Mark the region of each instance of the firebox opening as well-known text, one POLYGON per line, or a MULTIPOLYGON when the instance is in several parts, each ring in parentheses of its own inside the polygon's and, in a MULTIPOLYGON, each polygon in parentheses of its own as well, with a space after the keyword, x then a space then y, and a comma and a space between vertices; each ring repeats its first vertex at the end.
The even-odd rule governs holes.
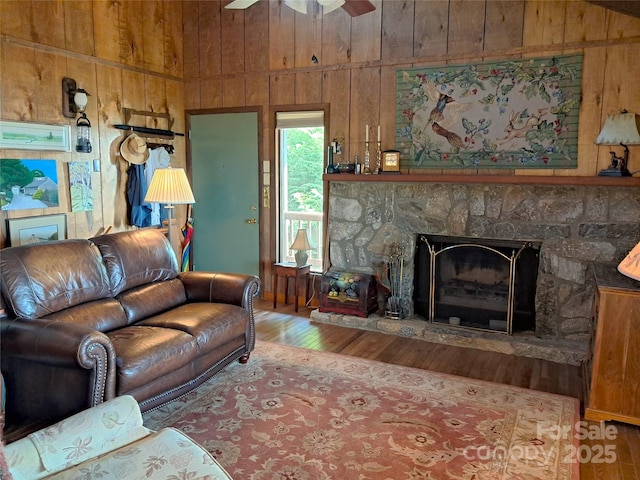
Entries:
POLYGON ((535 299, 540 243, 527 241, 514 241, 431 235, 417 235, 414 280, 414 312, 432 322, 509 333, 520 331, 535 330, 535 299))

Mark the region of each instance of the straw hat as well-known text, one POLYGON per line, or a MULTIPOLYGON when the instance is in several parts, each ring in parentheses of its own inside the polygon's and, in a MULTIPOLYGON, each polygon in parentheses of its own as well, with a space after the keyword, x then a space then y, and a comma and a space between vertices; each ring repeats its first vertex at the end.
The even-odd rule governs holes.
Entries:
POLYGON ((148 152, 146 143, 144 139, 135 134, 131 134, 123 141, 120 147, 120 154, 124 159, 133 164, 144 164, 148 157, 148 152))

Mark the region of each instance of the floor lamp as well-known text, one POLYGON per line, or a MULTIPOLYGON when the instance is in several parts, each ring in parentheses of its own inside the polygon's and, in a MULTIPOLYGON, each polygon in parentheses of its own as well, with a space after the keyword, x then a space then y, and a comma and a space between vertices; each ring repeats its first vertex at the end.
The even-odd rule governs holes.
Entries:
POLYGON ((153 174, 152 179, 145 197, 144 202, 165 204, 168 216, 168 235, 170 243, 172 242, 172 221, 174 204, 194 204, 195 200, 184 169, 168 167, 156 169, 153 174))

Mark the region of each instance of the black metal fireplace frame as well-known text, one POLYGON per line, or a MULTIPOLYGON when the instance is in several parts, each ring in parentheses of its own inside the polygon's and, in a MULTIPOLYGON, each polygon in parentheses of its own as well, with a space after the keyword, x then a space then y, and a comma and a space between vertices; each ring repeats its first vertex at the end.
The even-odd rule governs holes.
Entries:
MULTIPOLYGON (((431 323, 442 323, 436 321, 435 315, 436 309, 436 285, 437 271, 436 273, 438 255, 460 248, 480 248, 500 256, 508 263, 509 269, 508 290, 506 310, 506 330, 490 328, 458 326, 462 328, 471 328, 475 330, 485 330, 497 333, 512 335, 514 330, 514 307, 516 280, 518 262, 523 252, 531 250, 539 252, 541 243, 529 240, 523 241, 496 239, 486 239, 463 237, 442 236, 427 234, 418 234, 418 250, 420 242, 427 246, 429 257, 429 271, 428 314, 425 319, 431 323), (510 250, 508 255, 505 250, 510 250)), ((531 327, 535 329, 535 318, 531 327)), ((414 306, 416 306, 417 298, 414 298, 414 306)), ((418 263, 416 260, 416 268, 419 268, 418 263)), ((537 279, 533 278, 534 285, 537 279)))

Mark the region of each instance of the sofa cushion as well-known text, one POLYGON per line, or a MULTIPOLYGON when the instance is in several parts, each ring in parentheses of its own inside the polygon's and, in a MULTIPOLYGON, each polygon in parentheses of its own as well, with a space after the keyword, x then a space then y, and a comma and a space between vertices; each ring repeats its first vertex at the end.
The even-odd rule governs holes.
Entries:
POLYGON ((115 299, 111 298, 107 298, 91 302, 86 303, 54 313, 45 317, 46 319, 59 321, 67 323, 83 325, 88 327, 93 330, 105 332, 128 325, 126 316, 121 304, 115 299))
POLYGON ((147 326, 134 325, 106 333, 115 348, 117 365, 116 380, 117 395, 125 394, 160 377, 168 374, 192 362, 198 356, 198 351, 196 339, 187 333, 177 330, 147 326))
POLYGON ((119 294, 117 298, 125 312, 129 324, 135 323, 141 320, 170 309, 186 302, 186 295, 184 287, 181 281, 176 279, 144 285, 126 291, 119 294))
POLYGON ((92 458, 100 456, 145 437, 151 432, 144 425, 138 405, 132 396, 121 396, 69 417, 52 426, 42 429, 8 445, 6 451, 10 469, 17 480, 32 480, 43 478, 92 458))
POLYGON ((0 258, 0 287, 7 306, 17 317, 38 318, 87 302, 111 296, 107 273, 98 250, 95 245, 87 240, 63 240, 3 249, 0 258))
POLYGON ((98 248, 101 254, 108 273, 108 277, 113 296, 132 288, 142 285, 176 278, 178 266, 176 257, 169 242, 159 229, 146 228, 136 230, 104 235, 90 239, 98 248))
POLYGON ((142 325, 172 329, 187 333, 195 339, 197 343, 199 355, 203 355, 218 348, 231 340, 244 336, 249 322, 248 313, 242 307, 226 304, 190 303, 175 308, 162 314, 156 315, 138 323, 138 325, 142 325))

